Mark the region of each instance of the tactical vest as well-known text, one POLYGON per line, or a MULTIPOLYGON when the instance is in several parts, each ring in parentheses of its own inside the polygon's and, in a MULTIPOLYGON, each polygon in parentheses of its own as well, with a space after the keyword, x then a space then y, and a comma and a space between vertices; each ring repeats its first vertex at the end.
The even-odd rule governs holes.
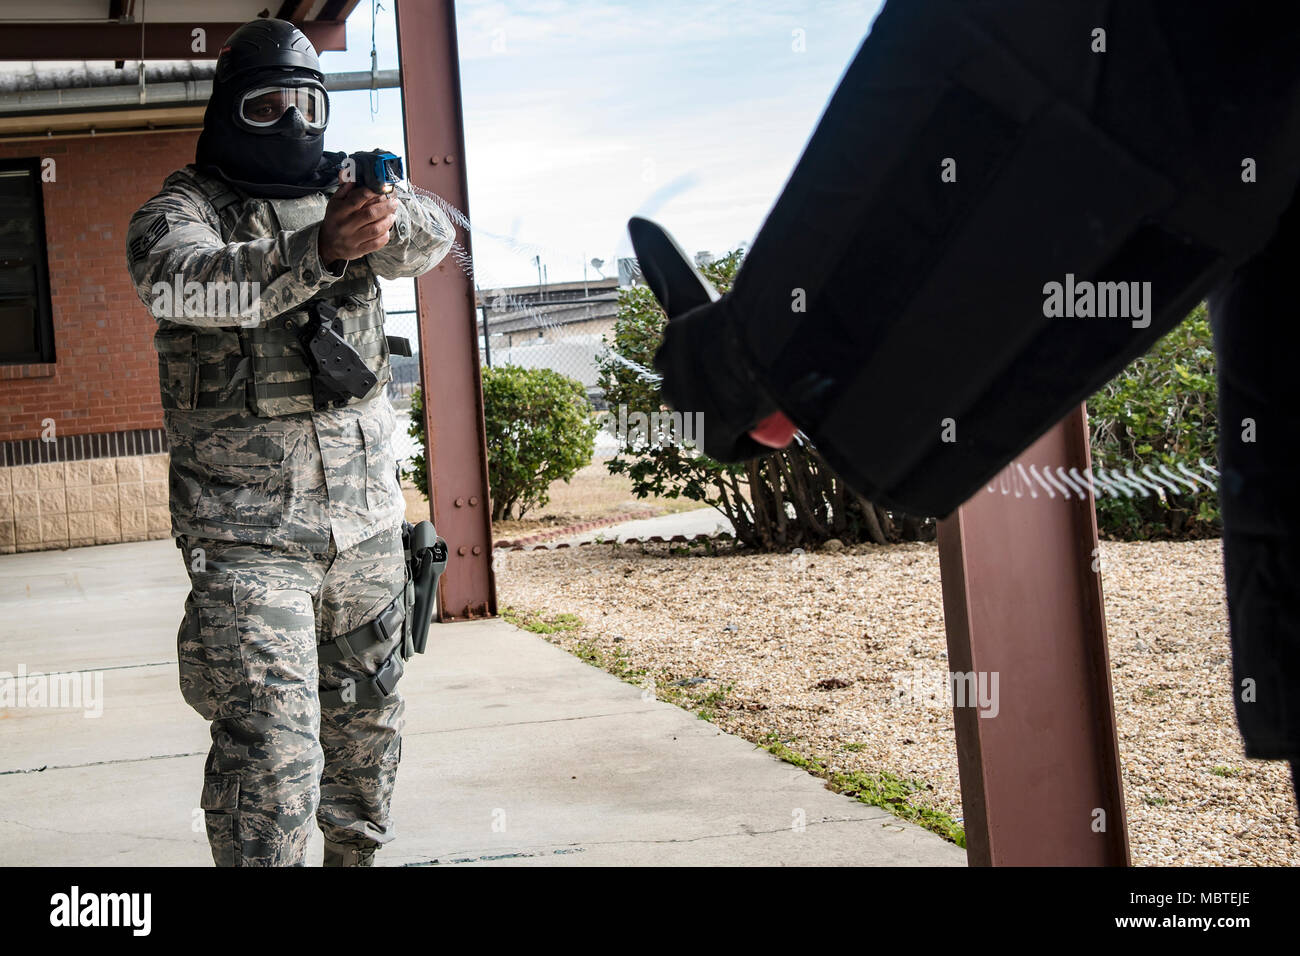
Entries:
MULTIPOLYGON (((259 326, 201 329, 161 319, 154 341, 158 354, 163 409, 244 409, 260 417, 275 417, 313 411, 317 406, 313 393, 311 364, 297 332, 310 318, 310 310, 316 303, 327 302, 337 307, 344 337, 379 380, 369 394, 344 402, 349 405, 371 398, 391 380, 390 353, 384 330, 385 318, 377 279, 365 258, 349 261, 345 275, 299 306, 263 321, 259 326)), ((321 192, 300 198, 260 199, 243 197, 223 181, 186 169, 172 175, 196 186, 216 210, 223 242, 239 242, 271 237, 279 230, 295 231, 322 220, 327 200, 321 192)))

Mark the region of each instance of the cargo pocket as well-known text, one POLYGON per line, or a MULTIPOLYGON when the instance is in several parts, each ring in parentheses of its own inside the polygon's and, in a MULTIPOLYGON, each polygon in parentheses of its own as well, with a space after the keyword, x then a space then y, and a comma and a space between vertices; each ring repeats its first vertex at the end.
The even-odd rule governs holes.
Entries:
POLYGON ((197 378, 194 358, 192 354, 167 354, 159 353, 159 376, 162 407, 167 410, 192 410, 195 406, 195 391, 197 378))
POLYGON ((233 616, 238 638, 250 714, 275 717, 279 731, 309 735, 319 709, 316 694, 318 674, 314 603, 311 594, 299 587, 288 586, 257 573, 241 572, 235 576, 233 616))
POLYGON ((226 525, 273 527, 281 524, 285 502, 284 476, 285 432, 275 423, 263 423, 249 428, 215 429, 197 438, 193 448, 194 459, 201 476, 201 486, 194 513, 196 519, 226 525))
POLYGON ((197 354, 196 350, 197 332, 179 330, 160 330, 153 338, 158 357, 160 392, 162 407, 166 410, 191 410, 196 407, 197 395, 197 354))
POLYGON ((242 850, 239 831, 239 803, 240 785, 238 774, 205 773, 200 805, 204 813, 207 833, 215 864, 219 867, 238 867, 242 861, 242 850))
POLYGON ((186 601, 184 618, 178 636, 179 683, 184 700, 205 719, 214 720, 248 714, 250 707, 250 696, 234 608, 231 601, 205 594, 191 593, 186 601))

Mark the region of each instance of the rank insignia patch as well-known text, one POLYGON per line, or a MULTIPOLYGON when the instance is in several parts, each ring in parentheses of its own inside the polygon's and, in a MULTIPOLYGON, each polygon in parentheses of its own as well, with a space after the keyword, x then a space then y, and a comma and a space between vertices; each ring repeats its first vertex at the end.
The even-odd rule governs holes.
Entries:
POLYGON ((169 230, 165 217, 160 214, 151 221, 146 228, 132 239, 129 246, 129 255, 132 262, 137 261, 145 256, 169 230))

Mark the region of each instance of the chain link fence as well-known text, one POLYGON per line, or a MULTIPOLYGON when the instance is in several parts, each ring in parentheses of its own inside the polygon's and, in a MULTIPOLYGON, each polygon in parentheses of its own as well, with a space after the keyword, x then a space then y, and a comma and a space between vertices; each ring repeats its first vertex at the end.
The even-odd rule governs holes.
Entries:
MULTIPOLYGON (((477 294, 480 361, 487 367, 514 365, 526 368, 549 368, 582 384, 595 412, 608 408, 599 381, 598 363, 605 352, 605 338, 612 338, 618 307, 619 279, 609 278, 508 288, 480 289, 477 294)), ((418 450, 407 432, 412 391, 420 385, 419 345, 413 280, 382 281, 388 335, 408 337, 415 353, 412 357, 392 356, 393 379, 387 388, 399 419, 394 449, 403 467, 418 450)), ((619 446, 613 435, 602 429, 596 436, 595 460, 612 456, 619 446)))

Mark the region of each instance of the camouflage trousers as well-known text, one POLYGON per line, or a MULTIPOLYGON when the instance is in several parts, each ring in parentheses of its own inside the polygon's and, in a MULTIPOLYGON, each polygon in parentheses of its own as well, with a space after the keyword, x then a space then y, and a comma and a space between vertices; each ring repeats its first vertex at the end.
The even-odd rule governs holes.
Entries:
POLYGON ((180 685, 185 700, 211 723, 212 748, 208 754, 200 803, 214 860, 218 866, 303 865, 313 817, 337 858, 365 857, 393 837, 389 807, 401 750, 404 703, 397 690, 380 704, 321 702, 319 691, 353 686, 373 676, 391 652, 385 645, 320 667, 316 647, 374 619, 405 586, 405 567, 400 530, 393 528, 339 553, 331 537, 327 554, 295 552, 264 546, 185 537, 179 538, 192 584, 178 638, 180 685))

